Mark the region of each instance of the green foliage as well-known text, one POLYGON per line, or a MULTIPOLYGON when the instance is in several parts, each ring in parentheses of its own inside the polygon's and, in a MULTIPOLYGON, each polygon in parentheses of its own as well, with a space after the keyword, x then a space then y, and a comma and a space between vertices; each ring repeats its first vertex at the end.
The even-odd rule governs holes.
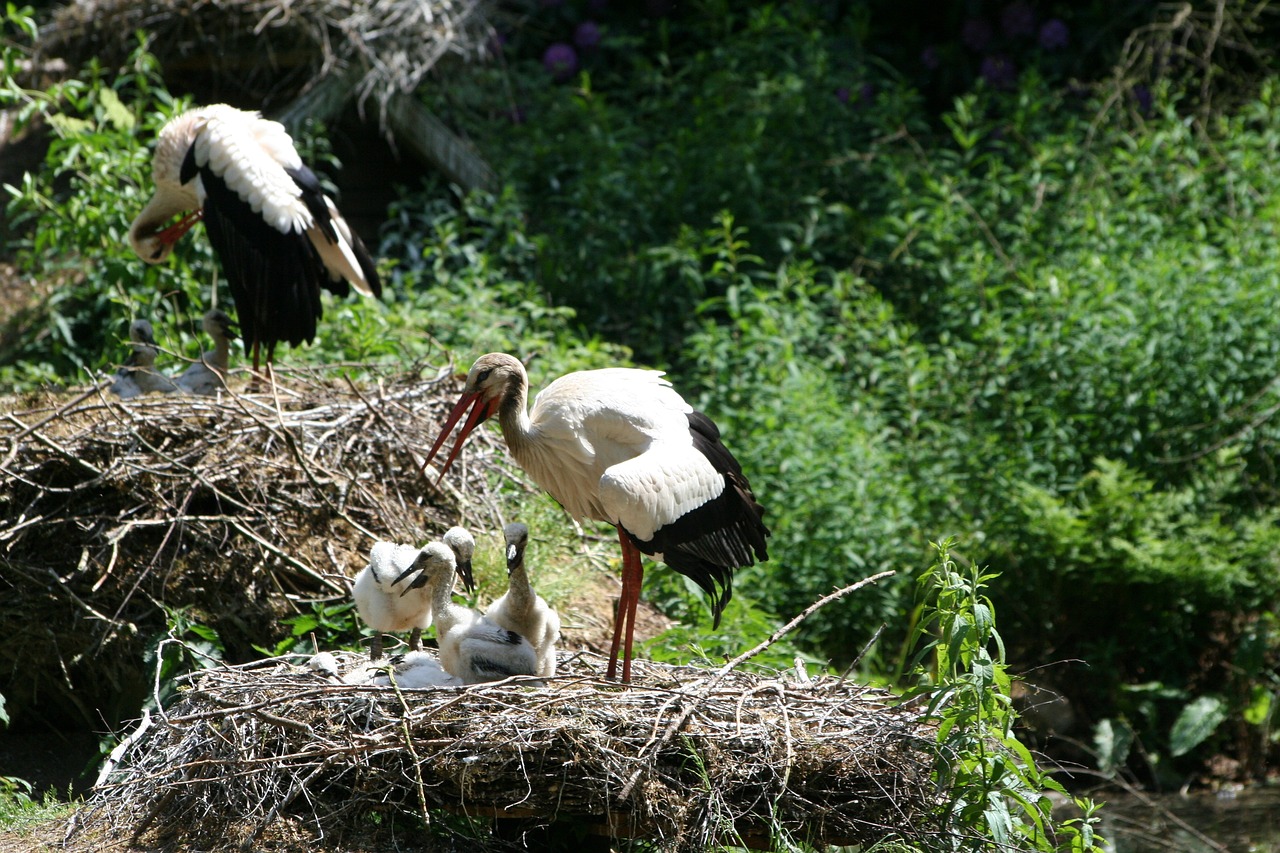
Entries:
POLYGON ((145 708, 153 709, 167 705, 178 693, 177 678, 194 672, 218 666, 222 663, 225 651, 217 632, 199 620, 199 616, 185 609, 166 609, 167 625, 165 633, 152 637, 144 654, 144 660, 153 670, 153 693, 144 704, 145 708))
POLYGON ((130 319, 136 315, 155 319, 173 310, 200 316, 204 305, 196 269, 210 269, 211 256, 207 248, 186 262, 183 255, 166 267, 147 267, 133 253, 126 238, 130 217, 150 196, 150 143, 162 123, 186 105, 171 98, 162 86, 155 61, 140 45, 121 74, 92 63, 77 77, 64 80, 43 91, 26 91, 6 77, 0 96, 20 105, 13 114, 17 130, 41 121, 52 130, 52 140, 40 171, 25 174, 20 185, 6 185, 11 226, 22 236, 17 242, 21 267, 46 282, 59 281, 46 295, 33 322, 0 353, 0 381, 22 383, 53 377, 78 378, 123 360, 128 349, 121 344, 130 319))
POLYGON ((1102 841, 1094 836, 1095 806, 1084 799, 1075 800, 1084 818, 1054 825, 1050 792, 1067 795, 1061 785, 1038 768, 1030 751, 1016 738, 1004 643, 997 629, 995 605, 984 591, 997 575, 982 572, 975 564, 963 571, 950 559, 951 540, 936 545, 938 561, 919 578, 925 605, 913 641, 922 640, 912 664, 919 685, 904 696, 904 701, 927 700, 926 717, 936 722, 938 753, 935 775, 946 800, 941 817, 946 839, 953 850, 988 850, 1090 851, 1102 849, 1102 841))
POLYGON ((0 776, 0 828, 15 833, 38 827, 56 819, 66 817, 73 805, 59 800, 51 790, 38 799, 32 796, 34 787, 25 780, 13 777, 0 776))
MULTIPOLYGON (((633 348, 644 361, 665 361, 675 355, 697 302, 717 291, 702 289, 654 249, 679 241, 686 227, 700 228, 724 208, 748 228, 761 230, 774 258, 814 235, 801 224, 831 186, 842 183, 851 170, 847 159, 819 154, 853 149, 875 133, 909 118, 910 94, 898 91, 885 70, 864 67, 848 41, 826 38, 809 4, 795 5, 785 15, 772 6, 739 9, 724 3, 693 10, 698 19, 680 27, 679 65, 674 65, 662 30, 634 31, 604 44, 594 72, 577 78, 573 87, 549 87, 531 55, 510 80, 524 121, 487 132, 477 129, 492 157, 504 164, 545 240, 538 274, 553 299, 575 305, 587 323, 633 348), (862 109, 840 101, 836 91, 870 77, 883 85, 885 95, 862 109)), ((449 114, 449 103, 432 104, 449 114)))
POLYGON ((361 631, 357 618, 354 602, 349 602, 334 604, 323 602, 312 602, 310 613, 303 613, 282 619, 281 624, 289 629, 289 634, 278 642, 273 648, 254 646, 256 650, 269 657, 277 657, 289 654, 310 655, 321 650, 328 650, 357 645, 361 631))

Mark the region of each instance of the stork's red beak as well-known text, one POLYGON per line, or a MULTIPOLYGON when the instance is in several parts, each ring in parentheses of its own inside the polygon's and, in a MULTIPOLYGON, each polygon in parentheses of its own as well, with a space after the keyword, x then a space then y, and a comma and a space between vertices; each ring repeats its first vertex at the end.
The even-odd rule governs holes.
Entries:
POLYGON ((196 210, 184 216, 177 222, 157 232, 156 236, 164 245, 173 246, 202 216, 202 210, 196 210))
POLYGON ((461 418, 468 406, 472 406, 471 412, 462 427, 450 453, 442 467, 436 482, 439 483, 458 455, 466 439, 473 430, 492 415, 492 406, 477 392, 469 392, 462 395, 442 426, 440 434, 428 453, 422 467, 424 472, 433 459, 456 424, 461 418))

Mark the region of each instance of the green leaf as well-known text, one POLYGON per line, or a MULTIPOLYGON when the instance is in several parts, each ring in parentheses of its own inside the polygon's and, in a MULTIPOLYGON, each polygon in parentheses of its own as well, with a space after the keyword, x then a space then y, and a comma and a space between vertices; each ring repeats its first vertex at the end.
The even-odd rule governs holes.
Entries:
POLYGON ((1208 738, 1213 732, 1227 717, 1226 703, 1218 696, 1206 695, 1197 698, 1185 706, 1173 726, 1170 735, 1170 754, 1176 757, 1189 752, 1208 738))
POLYGON ((107 120, 113 127, 119 130, 132 130, 136 122, 134 115, 124 104, 117 93, 113 89, 104 88, 99 92, 99 97, 104 109, 107 120))
POLYGON ((1098 757, 1099 769, 1106 775, 1112 775, 1127 760, 1133 740, 1133 733, 1126 723, 1103 719, 1094 728, 1094 743, 1098 757))
POLYGON ((1251 701, 1244 709, 1242 714, 1245 721, 1252 725, 1261 725, 1269 716, 1276 696, 1266 687, 1260 684, 1254 686, 1251 692, 1251 701))

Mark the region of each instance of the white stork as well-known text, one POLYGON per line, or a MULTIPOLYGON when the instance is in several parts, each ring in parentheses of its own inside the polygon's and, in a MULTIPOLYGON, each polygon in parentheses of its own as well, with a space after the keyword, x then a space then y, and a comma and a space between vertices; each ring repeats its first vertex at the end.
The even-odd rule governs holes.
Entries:
POLYGON ((615 368, 570 373, 555 380, 535 398, 531 412, 526 409, 528 382, 523 363, 508 354, 492 353, 480 357, 470 369, 463 391, 423 464, 429 464, 468 407, 472 409, 440 473, 442 478, 475 426, 496 414, 510 452, 521 467, 575 519, 605 521, 617 527, 623 558, 622 586, 607 675, 615 676, 620 643, 625 638, 622 679, 629 682, 632 639, 642 577, 641 553, 647 554, 692 579, 710 595, 716 625, 731 595, 732 570, 767 559, 764 507, 757 503, 738 462, 721 442, 716 424, 685 402, 658 371, 615 368))
POLYGON ((509 580, 508 590, 485 610, 485 617, 503 627, 516 632, 529 640, 537 655, 537 676, 554 677, 556 669, 556 644, 559 638, 561 624, 559 616, 531 587, 524 559, 528 538, 528 527, 520 523, 511 523, 504 528, 507 568, 509 580))
POLYGON ((212 396, 225 387, 225 377, 229 368, 230 354, 230 342, 234 334, 234 327, 228 315, 217 309, 211 309, 202 316, 202 330, 214 340, 213 352, 202 353, 200 360, 193 363, 175 379, 178 388, 188 394, 207 396, 212 396))
POLYGON ((421 574, 418 579, 431 591, 440 662, 448 672, 469 684, 499 680, 516 675, 535 675, 537 668, 536 653, 529 641, 517 633, 499 626, 471 608, 455 603, 452 598, 456 568, 456 559, 451 549, 441 542, 432 542, 422 549, 416 561, 421 574))
POLYGON ((314 340, 317 320, 322 316, 320 288, 345 297, 351 286, 364 295, 379 296, 382 288, 370 254, 323 191, 315 174, 303 163, 283 125, 254 113, 220 104, 189 110, 169 121, 159 133, 153 157, 154 194, 128 230, 132 247, 145 262, 159 263, 167 259, 175 242, 201 217, 229 284, 246 348, 252 351, 255 372, 263 350, 269 365, 279 340, 295 345, 314 340), (179 221, 169 224, 177 214, 185 214, 179 221))
POLYGON ((352 592, 359 615, 374 633, 370 645, 370 660, 378 660, 382 655, 382 633, 411 631, 409 645, 411 650, 419 650, 422 631, 432 624, 432 598, 429 590, 411 589, 395 583, 402 571, 413 564, 419 553, 418 548, 380 540, 371 547, 368 565, 358 573, 353 584, 352 592))
POLYGON ((146 319, 136 319, 130 324, 129 331, 131 354, 116 372, 114 379, 108 390, 125 400, 148 392, 170 393, 178 389, 173 381, 155 369, 155 362, 158 349, 151 324, 146 319))

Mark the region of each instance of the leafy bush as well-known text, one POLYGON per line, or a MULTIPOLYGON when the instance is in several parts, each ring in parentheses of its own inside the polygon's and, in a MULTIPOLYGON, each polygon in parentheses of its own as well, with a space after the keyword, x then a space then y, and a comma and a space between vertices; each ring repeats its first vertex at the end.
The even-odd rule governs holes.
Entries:
POLYGON ((920 576, 924 611, 911 640, 918 646, 911 666, 919 684, 904 696, 904 701, 927 702, 925 716, 936 722, 938 753, 935 774, 945 800, 941 822, 944 836, 939 849, 988 850, 1092 851, 1101 849, 1101 840, 1094 837, 1095 804, 1079 798, 1073 801, 1084 816, 1054 825, 1052 793, 1067 795, 1062 785, 1038 768, 1034 757, 1014 732, 1010 677, 1005 659, 1005 646, 996 624, 996 608, 984 591, 994 576, 973 565, 962 571, 950 558, 951 540, 936 545, 937 562, 920 576))

